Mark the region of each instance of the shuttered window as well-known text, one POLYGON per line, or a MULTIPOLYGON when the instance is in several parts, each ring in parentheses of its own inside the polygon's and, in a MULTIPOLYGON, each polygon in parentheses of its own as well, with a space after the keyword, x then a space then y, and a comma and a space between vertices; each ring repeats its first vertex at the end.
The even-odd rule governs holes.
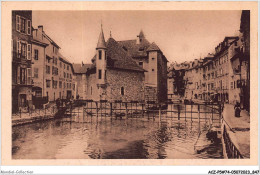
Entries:
POLYGON ((20 41, 17 41, 17 58, 20 58, 21 50, 21 45, 20 41))
POLYGON ((27 60, 31 60, 31 44, 27 44, 27 60))
POLYGON ((16 15, 16 29, 19 33, 20 31, 20 24, 21 20, 20 22, 20 16, 16 15))
POLYGON ((30 35, 31 35, 31 21, 29 20, 27 20, 27 34, 30 35))
POLYGON ((28 85, 32 84, 32 73, 31 68, 27 68, 27 84, 30 84, 28 85))

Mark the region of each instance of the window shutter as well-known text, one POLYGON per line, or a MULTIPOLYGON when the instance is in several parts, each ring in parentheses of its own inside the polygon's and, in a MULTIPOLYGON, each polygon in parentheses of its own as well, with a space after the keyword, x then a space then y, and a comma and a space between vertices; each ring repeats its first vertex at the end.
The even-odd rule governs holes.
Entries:
POLYGON ((18 15, 16 15, 16 29, 19 33, 20 31, 20 24, 21 20, 20 22, 20 16, 18 15))
POLYGON ((21 48, 21 44, 19 40, 17 42, 17 58, 20 58, 21 48))
POLYGON ((18 65, 17 70, 17 84, 20 84, 20 67, 18 65))
POLYGON ((31 68, 27 68, 27 84, 29 84, 30 85, 32 81, 31 82, 32 78, 31 80, 32 75, 31 68))
POLYGON ((31 44, 27 44, 27 60, 31 60, 31 44))
POLYGON ((27 20, 27 34, 30 35, 31 35, 31 21, 29 20, 27 20))

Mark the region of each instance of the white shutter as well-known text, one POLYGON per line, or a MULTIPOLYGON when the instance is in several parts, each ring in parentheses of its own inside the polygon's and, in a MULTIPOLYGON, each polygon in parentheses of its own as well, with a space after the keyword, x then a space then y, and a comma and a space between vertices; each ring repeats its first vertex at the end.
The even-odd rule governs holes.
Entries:
POLYGON ((27 60, 31 60, 31 44, 27 44, 27 60))
POLYGON ((30 35, 31 35, 31 21, 29 20, 27 20, 27 34, 30 35))
POLYGON ((20 32, 20 28, 21 24, 20 26, 21 22, 20 17, 19 15, 16 15, 16 30, 20 32))
POLYGON ((19 40, 17 42, 17 58, 20 58, 21 50, 21 44, 19 40))

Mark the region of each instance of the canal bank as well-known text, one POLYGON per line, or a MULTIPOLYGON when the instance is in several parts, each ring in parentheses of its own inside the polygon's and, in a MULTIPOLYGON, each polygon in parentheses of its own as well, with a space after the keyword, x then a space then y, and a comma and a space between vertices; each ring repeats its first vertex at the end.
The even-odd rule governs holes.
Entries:
POLYGON ((222 126, 222 135, 223 153, 225 158, 246 158, 250 158, 250 116, 248 112, 244 110, 241 111, 240 117, 235 117, 234 106, 230 104, 225 104, 224 107, 223 111, 222 126), (242 157, 239 156, 241 153, 242 157))
POLYGON ((39 122, 45 120, 53 119, 59 110, 57 108, 55 103, 49 103, 45 108, 41 109, 36 109, 23 112, 21 111, 17 113, 13 114, 12 115, 12 126, 20 125, 25 124, 36 122, 39 122))

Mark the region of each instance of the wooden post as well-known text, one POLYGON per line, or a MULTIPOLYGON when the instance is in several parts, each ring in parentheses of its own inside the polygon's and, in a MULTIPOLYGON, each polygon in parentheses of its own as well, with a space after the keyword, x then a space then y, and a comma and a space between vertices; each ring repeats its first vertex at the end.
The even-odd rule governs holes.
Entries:
POLYGON ((213 108, 213 102, 212 104, 212 117, 211 121, 212 119, 212 125, 213 123, 213 111, 214 113, 213 108))
POLYGON ((141 106, 142 104, 142 117, 144 117, 144 104, 142 102, 141 106))
POLYGON ((128 116, 127 113, 128 115, 127 106, 127 102, 125 102, 125 108, 126 118, 127 120, 128 116))
POLYGON ((173 108, 173 104, 169 104, 171 105, 171 113, 170 111, 171 116, 171 120, 172 120, 173 108))
POLYGON ((191 103, 191 122, 192 120, 192 111, 193 105, 191 103))
POLYGON ((100 111, 101 115, 101 120, 102 118, 102 110, 103 112, 102 107, 102 103, 104 102, 100 101, 100 109, 101 113, 100 111))
POLYGON ((186 120, 186 104, 184 104, 185 106, 185 122, 186 120))
POLYGON ((106 118, 106 100, 105 103, 105 115, 104 115, 106 118))
POLYGON ((200 105, 198 103, 198 110, 199 122, 200 120, 200 105))
POLYGON ((161 121, 161 105, 159 103, 159 121, 161 121))
POLYGON ((98 118, 98 102, 94 102, 96 103, 96 114, 98 118))
POLYGON ((112 102, 110 102, 110 114, 112 120, 112 102))
POLYGON ((90 102, 91 104, 91 112, 90 110, 91 114, 91 118, 93 116, 92 107, 93 109, 92 105, 92 101, 90 102))
POLYGON ((83 121, 85 117, 85 108, 83 106, 83 121))
POLYGON ((178 111, 178 120, 180 120, 180 105, 178 103, 177 107, 178 111))

